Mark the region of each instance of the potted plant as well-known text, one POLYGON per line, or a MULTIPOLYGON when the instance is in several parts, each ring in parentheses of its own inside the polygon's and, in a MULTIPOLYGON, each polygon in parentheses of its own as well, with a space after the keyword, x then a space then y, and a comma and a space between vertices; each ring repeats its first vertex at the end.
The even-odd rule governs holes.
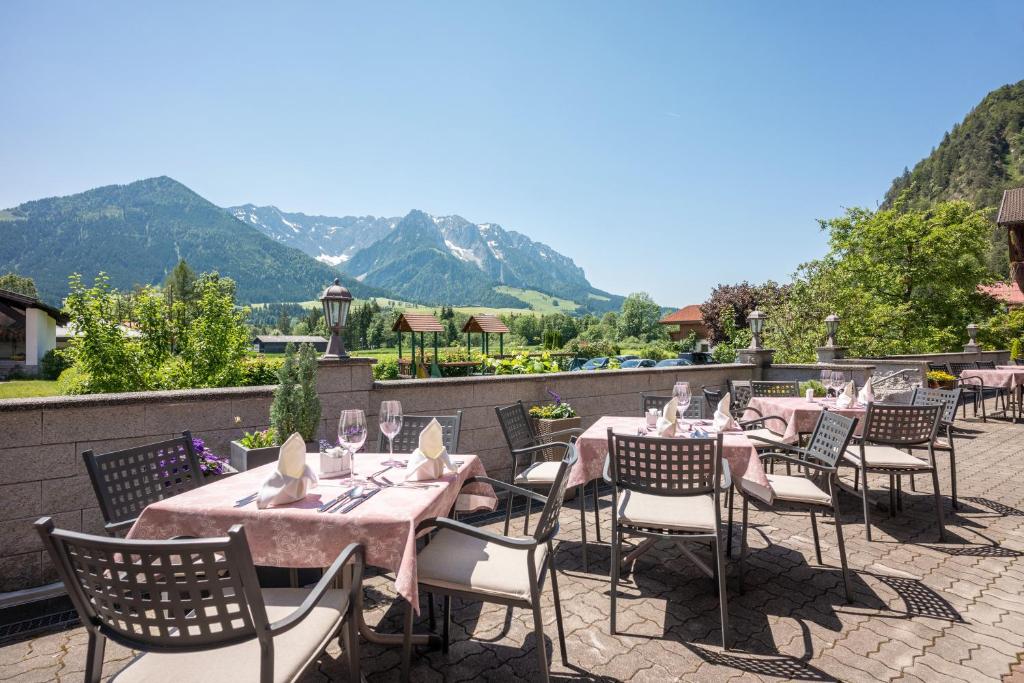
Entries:
MULTIPOLYGON (((547 393, 552 396, 553 402, 532 406, 528 411, 533 420, 535 433, 543 442, 549 435, 566 429, 577 428, 581 426, 581 420, 569 403, 562 400, 559 394, 548 389, 547 393)), ((546 460, 559 460, 563 455, 557 447, 541 451, 540 457, 546 460)))
POLYGON ((213 453, 205 444, 204 440, 199 438, 192 437, 193 450, 199 458, 200 466, 204 478, 208 478, 236 473, 237 469, 228 463, 224 458, 213 453))
POLYGON ((927 371, 927 381, 929 388, 933 388, 954 389, 956 386, 957 378, 951 374, 938 370, 927 371))
POLYGON ((275 431, 271 428, 262 431, 246 432, 240 439, 230 442, 230 463, 232 467, 240 471, 245 471, 272 462, 277 458, 279 450, 275 431))

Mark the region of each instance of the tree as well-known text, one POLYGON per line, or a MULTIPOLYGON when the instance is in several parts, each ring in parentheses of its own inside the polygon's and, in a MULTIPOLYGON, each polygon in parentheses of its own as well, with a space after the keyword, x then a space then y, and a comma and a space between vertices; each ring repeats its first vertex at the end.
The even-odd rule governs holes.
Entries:
POLYGON ((190 305, 195 299, 195 288, 197 280, 196 274, 184 259, 181 259, 164 281, 163 292, 170 304, 179 301, 190 305))
POLYGON ((661 319, 661 309, 646 292, 639 292, 628 295, 622 305, 620 314, 617 321, 619 339, 630 337, 634 337, 644 342, 668 337, 664 327, 657 322, 661 319))
POLYGON ((181 339, 181 355, 183 378, 189 387, 210 387, 237 386, 241 381, 242 360, 250 348, 250 334, 246 321, 248 309, 236 309, 233 282, 230 278, 221 278, 215 273, 204 275, 197 283, 197 316, 181 339))
POLYGON ((760 285, 752 285, 747 281, 734 285, 724 284, 716 286, 707 301, 700 306, 704 324, 709 330, 712 343, 716 344, 729 339, 727 329, 741 329, 747 326, 747 317, 753 310, 777 303, 787 296, 788 287, 769 281, 760 285), (731 319, 731 328, 727 326, 726 319, 731 319))
POLYGON ((11 271, 0 276, 0 289, 34 298, 38 298, 38 292, 34 280, 30 277, 23 277, 11 271))

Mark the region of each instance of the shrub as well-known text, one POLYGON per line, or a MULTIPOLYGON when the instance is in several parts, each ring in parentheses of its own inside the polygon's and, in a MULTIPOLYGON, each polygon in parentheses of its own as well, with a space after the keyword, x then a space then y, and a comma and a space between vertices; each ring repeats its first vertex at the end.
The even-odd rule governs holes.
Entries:
POLYGON ((57 379, 57 383, 56 387, 59 394, 64 395, 73 395, 86 394, 91 392, 90 383, 91 379, 87 372, 75 365, 64 370, 57 379))
POLYGON ((288 438, 292 433, 297 432, 308 442, 314 439, 319 423, 322 410, 319 398, 316 392, 316 373, 317 369, 316 352, 310 344, 302 344, 297 355, 292 344, 286 346, 285 356, 278 375, 278 382, 270 412, 271 424, 280 442, 288 438))
POLYGON ((484 363, 495 375, 516 374, 536 374, 556 372, 561 371, 558 365, 546 352, 536 357, 531 357, 524 352, 511 357, 501 358, 485 358, 484 363))
POLYGON ((951 374, 938 370, 931 370, 933 371, 928 371, 926 376, 928 381, 938 383, 944 383, 955 382, 957 378, 951 374))
POLYGON ((62 372, 71 366, 71 362, 59 351, 55 349, 50 349, 40 360, 39 375, 41 379, 48 380, 56 380, 62 372))
POLYGON ((605 340, 589 341, 585 341, 577 338, 572 340, 563 346, 563 351, 575 354, 579 356, 588 358, 619 355, 620 350, 619 344, 605 340))
POLYGON ((270 447, 275 445, 277 441, 277 437, 273 427, 262 431, 250 432, 245 433, 238 441, 240 445, 248 449, 252 449, 270 447))
POLYGON ((813 389, 813 395, 817 397, 822 397, 826 396, 826 389, 823 383, 817 380, 810 380, 800 383, 800 389, 801 395, 805 394, 808 389, 813 389))
POLYGON ((648 344, 638 349, 637 354, 642 358, 657 360, 676 358, 678 354, 676 347, 673 343, 666 341, 661 341, 648 344))
POLYGON ((397 358, 387 358, 379 360, 373 367, 373 376, 375 380, 384 381, 397 379, 399 375, 397 358))
POLYGON ((1012 360, 1016 360, 1024 354, 1024 345, 1020 338, 1015 338, 1011 341, 1010 348, 1010 357, 1012 360))
POLYGON ((260 386, 276 384, 281 367, 284 359, 258 355, 246 356, 242 361, 241 378, 241 386, 260 386))

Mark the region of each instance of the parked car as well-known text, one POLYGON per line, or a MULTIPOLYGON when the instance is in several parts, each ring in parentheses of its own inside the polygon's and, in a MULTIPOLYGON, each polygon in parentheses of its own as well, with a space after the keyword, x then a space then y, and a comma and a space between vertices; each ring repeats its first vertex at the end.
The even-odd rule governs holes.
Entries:
POLYGON ((636 360, 640 357, 636 355, 619 355, 614 357, 620 362, 620 364, 630 360, 636 360))
POLYGON ((649 359, 641 359, 635 358, 623 361, 621 365, 621 369, 640 368, 650 368, 656 366, 656 361, 649 359))
POLYGON ((716 364, 716 362, 708 352, 682 352, 678 354, 678 359, 682 359, 689 360, 692 365, 716 364))
POLYGON ((693 365, 694 363, 687 359, 683 358, 676 358, 674 359, 665 359, 657 362, 655 367, 676 367, 693 365))
POLYGON ((589 360, 581 366, 581 370, 595 370, 607 368, 610 362, 610 357, 596 357, 589 360))

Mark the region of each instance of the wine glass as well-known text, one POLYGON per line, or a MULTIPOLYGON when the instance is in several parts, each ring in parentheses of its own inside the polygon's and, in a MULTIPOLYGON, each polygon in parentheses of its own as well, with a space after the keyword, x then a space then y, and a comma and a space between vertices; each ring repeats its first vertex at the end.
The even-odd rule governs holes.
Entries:
POLYGON ((845 380, 845 375, 842 371, 832 372, 832 386, 837 399, 842 393, 846 383, 845 380))
POLYGON ((348 409, 341 412, 338 429, 338 440, 340 445, 347 450, 352 458, 354 473, 355 467, 354 455, 364 444, 367 437, 366 419, 363 409, 348 409))
POLYGON ((381 402, 379 413, 379 424, 381 432, 388 438, 389 446, 389 462, 382 463, 388 465, 394 465, 393 448, 393 439, 400 431, 402 427, 403 418, 401 402, 397 400, 385 400, 381 402))
POLYGON ((676 398, 678 405, 678 413, 680 417, 684 416, 690 404, 691 400, 690 387, 688 382, 676 382, 673 388, 673 397, 676 398))

